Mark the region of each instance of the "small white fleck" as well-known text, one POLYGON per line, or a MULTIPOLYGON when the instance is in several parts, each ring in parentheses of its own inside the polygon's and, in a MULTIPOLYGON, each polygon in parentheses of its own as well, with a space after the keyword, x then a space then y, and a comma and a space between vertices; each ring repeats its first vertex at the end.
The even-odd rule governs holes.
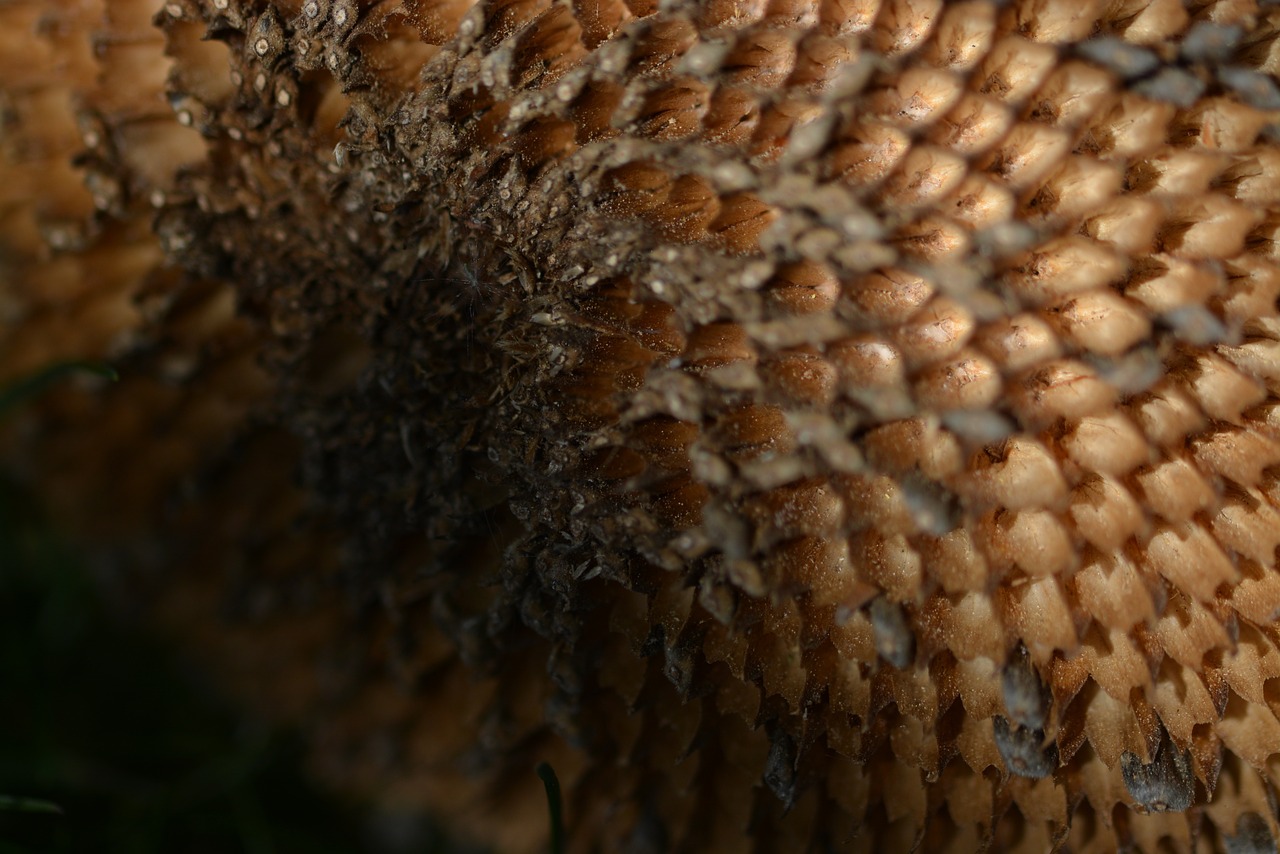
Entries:
POLYGON ((180 124, 184 126, 191 126, 193 123, 193 118, 191 112, 185 109, 178 112, 177 119, 180 124))
POLYGON ((260 56, 265 56, 270 48, 270 43, 265 37, 261 37, 254 42, 254 51, 260 56))
POLYGON ((242 131, 238 128, 233 127, 228 129, 227 133, 230 138, 238 141, 242 139, 243 135, 242 131))
POLYGON ((344 26, 347 22, 349 14, 346 8, 340 6, 334 13, 334 22, 340 27, 344 26))
POLYGON ((283 107, 286 107, 290 105, 292 98, 291 94, 287 89, 282 89, 277 92, 276 100, 279 105, 283 107))
POLYGON ((267 79, 265 74, 260 72, 256 76, 254 80, 254 87, 257 91, 261 92, 265 90, 267 83, 267 79))
POLYGON ((161 207, 165 204, 166 198, 165 194, 161 189, 156 189, 151 192, 149 199, 151 205, 157 208, 161 207))
POLYGON ((304 4, 303 11, 306 16, 313 19, 319 16, 320 11, 318 3, 313 1, 304 4))
POLYGON ((170 3, 165 5, 165 10, 170 17, 177 18, 182 17, 183 9, 178 3, 170 3))
POLYGON ((213 5, 215 9, 222 10, 226 10, 229 5, 229 0, 213 0, 213 5))

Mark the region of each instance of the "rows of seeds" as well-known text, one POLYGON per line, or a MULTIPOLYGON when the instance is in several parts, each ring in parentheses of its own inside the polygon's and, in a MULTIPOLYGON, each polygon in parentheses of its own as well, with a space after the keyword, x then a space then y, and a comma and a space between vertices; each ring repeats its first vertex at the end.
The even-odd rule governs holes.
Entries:
MULTIPOLYGON (((513 259, 483 258, 491 298, 527 326, 486 455, 513 480, 511 510, 527 531, 498 592, 418 591, 404 570, 380 569, 391 596, 421 603, 377 619, 439 622, 514 657, 511 613, 553 643, 552 684, 492 683, 490 752, 509 752, 547 727, 630 768, 606 785, 587 763, 561 757, 586 834, 729 845, 749 823, 761 848, 843 839, 859 825, 865 845, 907 845, 921 829, 962 851, 984 838, 1037 851, 1069 830, 1073 846, 1191 846, 1196 835, 1274 838, 1269 796, 1280 733, 1267 684, 1276 677, 1276 434, 1271 407, 1277 283, 1270 254, 1277 162, 1270 133, 1278 106, 1273 13, 1250 4, 704 4, 695 9, 626 4, 249 3, 187 0, 162 7, 116 1, 101 8, 6 3, 0 33, 15 42, 3 159, 12 372, 64 357, 133 352, 162 378, 126 382, 93 445, 53 435, 54 459, 78 463, 63 491, 97 493, 127 472, 199 468, 266 388, 248 344, 267 331, 305 352, 319 324, 341 316, 367 337, 384 297, 416 274, 415 240, 444 262, 457 244, 441 221, 511 251, 513 259), (326 265, 369 274, 325 286, 326 265), (159 266, 165 250, 202 281, 159 266), (245 242, 250 224, 277 248, 245 242), (365 228, 360 211, 391 223, 365 228)), ((369 732, 414 728, 419 755, 407 764, 337 751, 339 767, 416 781, 454 755, 432 736, 461 687, 410 702, 369 685, 333 743, 372 742, 369 732)), ((284 607, 266 670, 286 670, 326 645, 284 607)), ((74 424, 96 405, 73 397, 52 416, 74 424)), ((396 658, 372 630, 370 666, 396 658)), ((136 506, 153 506, 168 482, 155 478, 136 506)), ((282 574, 295 586, 307 562, 295 554, 282 574)))
MULTIPOLYGON (((1275 653, 1266 625, 1275 604, 1273 509, 1264 472, 1274 458, 1261 318, 1275 314, 1264 243, 1274 190, 1268 132, 1277 102, 1267 68, 1270 24, 1249 8, 1156 6, 1110 19, 1062 6, 999 10, 981 4, 942 9, 903 7, 832 19, 830 7, 758 9, 760 21, 657 14, 600 49, 563 70, 528 47, 576 38, 562 13, 525 11, 526 28, 476 29, 450 73, 460 140, 510 147, 507 162, 459 145, 459 155, 507 168, 494 184, 516 209, 554 206, 563 183, 595 202, 582 230, 610 238, 561 263, 591 293, 578 309, 613 328, 588 345, 568 391, 610 446, 587 457, 588 472, 624 491, 604 512, 630 505, 648 557, 673 568, 634 629, 640 641, 662 626, 671 678, 683 686, 690 645, 762 690, 723 694, 723 705, 757 724, 765 700, 781 696, 796 719, 827 690, 827 741, 850 756, 875 754, 874 704, 890 699, 905 718, 892 755, 919 772, 911 826, 923 824, 929 780, 956 750, 976 769, 1007 767, 1026 780, 995 787, 1052 836, 1082 791, 1105 826, 1117 800, 1157 811, 1184 809, 1218 781, 1225 741, 1232 786, 1264 790, 1240 781, 1275 751, 1265 694, 1241 695, 1247 672, 1265 682, 1275 653), (1012 652, 1026 656, 1051 699, 1019 709, 993 676, 1012 652), (916 677, 894 681, 867 664, 878 657, 916 677), (961 729, 942 744, 938 722, 951 711, 961 729), (1078 49, 1057 46, 1101 32, 1078 49)), ((1188 837, 1195 823, 1155 816, 1125 820, 1121 835, 1188 837)), ((535 254, 552 260, 566 237, 549 217, 535 254)), ((1218 818, 1230 835, 1243 808, 1218 818)))

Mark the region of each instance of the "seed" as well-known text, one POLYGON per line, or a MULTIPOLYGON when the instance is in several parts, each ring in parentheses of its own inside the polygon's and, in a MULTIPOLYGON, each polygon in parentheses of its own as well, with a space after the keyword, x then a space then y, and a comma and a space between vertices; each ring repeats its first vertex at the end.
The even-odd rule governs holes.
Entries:
POLYGON ((996 746, 1010 774, 1031 779, 1041 779, 1052 774, 1058 763, 1058 747, 1052 742, 1045 746, 1045 733, 1041 730, 1013 725, 1002 716, 996 716, 992 719, 996 746))
POLYGON ((1151 812, 1182 812, 1191 806, 1194 792, 1194 782, 1189 755, 1176 749, 1166 735, 1150 764, 1143 765, 1136 754, 1125 752, 1121 758, 1122 775, 1126 788, 1137 804, 1151 812))
POLYGON ((1200 21, 1193 25, 1184 37, 1179 47, 1179 53, 1182 58, 1190 62, 1203 63, 1222 63, 1228 61, 1242 40, 1244 33, 1243 28, 1234 24, 1225 25, 1206 21, 1200 21))
POLYGON ((1118 38, 1110 36, 1105 36, 1092 39, 1081 44, 1077 49, 1081 56, 1104 67, 1127 80, 1142 77, 1156 70, 1160 64, 1158 57, 1150 50, 1129 44, 1118 38))

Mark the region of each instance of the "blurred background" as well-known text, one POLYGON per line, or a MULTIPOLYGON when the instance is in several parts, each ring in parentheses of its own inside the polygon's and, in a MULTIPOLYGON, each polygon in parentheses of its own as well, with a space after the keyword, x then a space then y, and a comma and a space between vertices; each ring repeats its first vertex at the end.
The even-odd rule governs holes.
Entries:
POLYGON ((365 805, 344 801, 308 782, 300 742, 291 734, 246 722, 197 674, 102 599, 86 567, 21 485, 0 475, 0 852, 54 852, 244 854, 402 854, 474 851, 454 843, 422 815, 377 813, 365 805))

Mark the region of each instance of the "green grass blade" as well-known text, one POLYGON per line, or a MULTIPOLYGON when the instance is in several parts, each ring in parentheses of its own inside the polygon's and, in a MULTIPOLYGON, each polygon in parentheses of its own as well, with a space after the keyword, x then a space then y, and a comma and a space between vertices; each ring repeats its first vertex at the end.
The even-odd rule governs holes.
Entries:
POLYGON ((560 785, 557 777, 554 771, 548 763, 543 762, 537 766, 536 773, 543 782, 547 799, 551 825, 550 848, 551 854, 564 854, 564 831, 562 801, 560 785))
POLYGON ((0 811, 31 813, 62 814, 64 810, 59 806, 51 802, 39 799, 16 797, 0 795, 0 811))

